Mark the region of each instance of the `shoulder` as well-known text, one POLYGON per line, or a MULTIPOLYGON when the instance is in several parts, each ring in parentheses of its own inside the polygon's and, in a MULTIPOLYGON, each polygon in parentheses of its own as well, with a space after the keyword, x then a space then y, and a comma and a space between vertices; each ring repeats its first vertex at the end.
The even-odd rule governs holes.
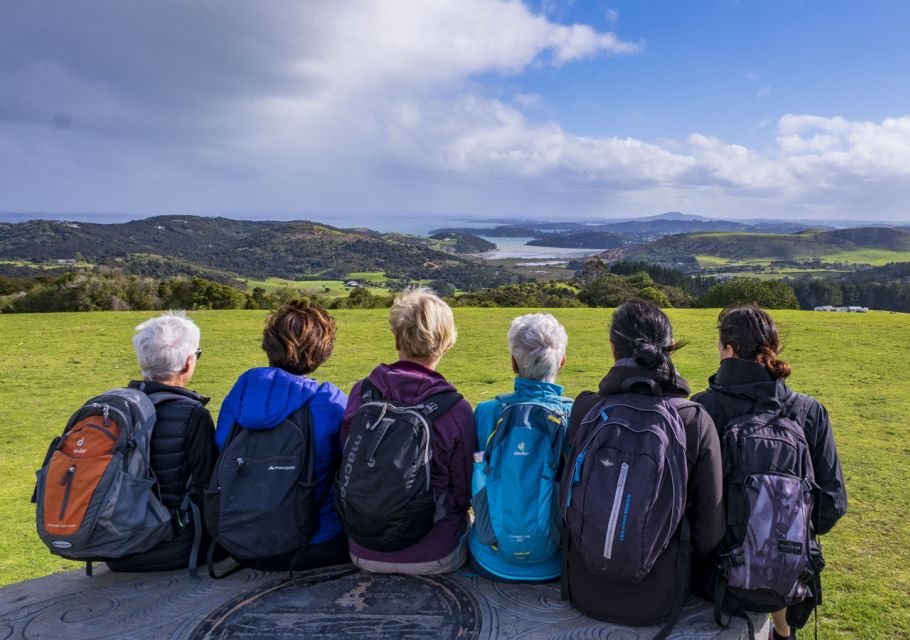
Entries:
POLYGON ((695 448, 695 454, 711 445, 718 440, 715 424, 708 410, 701 404, 693 400, 682 400, 673 403, 685 428, 688 449, 695 448))

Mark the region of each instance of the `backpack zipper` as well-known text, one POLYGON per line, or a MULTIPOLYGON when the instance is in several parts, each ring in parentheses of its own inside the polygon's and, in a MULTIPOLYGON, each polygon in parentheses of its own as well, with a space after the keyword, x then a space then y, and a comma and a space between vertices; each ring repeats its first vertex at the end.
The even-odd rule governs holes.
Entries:
POLYGON ((64 485, 66 487, 59 515, 59 520, 63 521, 70 497, 73 478, 76 471, 76 465, 72 464, 66 471, 60 481, 60 485, 64 485))
POLYGON ((608 526, 605 541, 603 557, 609 561, 612 557, 613 545, 616 531, 616 527, 619 517, 629 467, 629 463, 623 462, 621 466, 608 526))
POLYGON ((104 434, 112 440, 116 442, 117 438, 107 429, 101 426, 95 424, 87 423, 83 426, 99 431, 104 434))

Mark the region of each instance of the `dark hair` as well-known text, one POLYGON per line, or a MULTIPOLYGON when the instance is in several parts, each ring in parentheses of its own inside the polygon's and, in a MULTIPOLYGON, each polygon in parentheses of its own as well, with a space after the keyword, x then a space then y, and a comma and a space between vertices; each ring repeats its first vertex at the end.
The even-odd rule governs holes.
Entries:
POLYGON ((313 372, 329 358, 333 349, 336 333, 336 325, 332 316, 319 304, 296 300, 283 305, 268 316, 263 334, 262 347, 268 358, 270 366, 282 369, 296 375, 304 375, 313 372))
POLYGON ((718 318, 719 339, 722 345, 731 347, 736 357, 757 362, 763 364, 774 379, 785 378, 791 374, 791 366, 777 357, 781 349, 778 329, 768 313, 753 304, 723 309, 718 318))
POLYGON ((632 298, 617 308, 612 317, 610 332, 610 339, 616 350, 618 356, 624 358, 632 357, 642 367, 656 369, 667 363, 672 373, 674 369, 669 355, 686 344, 674 342, 670 321, 660 308, 652 302, 636 298, 632 298))

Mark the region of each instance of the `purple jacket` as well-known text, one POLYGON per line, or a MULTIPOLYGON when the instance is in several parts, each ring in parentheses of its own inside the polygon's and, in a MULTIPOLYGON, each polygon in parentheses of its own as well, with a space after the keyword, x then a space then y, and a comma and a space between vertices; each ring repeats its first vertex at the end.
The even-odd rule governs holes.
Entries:
MULTIPOLYGON (((360 559, 398 563, 416 563, 441 559, 454 551, 467 528, 467 515, 470 499, 472 454, 477 445, 471 406, 466 400, 462 400, 434 422, 431 438, 433 457, 431 461, 431 483, 436 494, 446 493, 444 503, 446 514, 425 537, 409 547, 396 552, 380 552, 366 549, 350 541, 350 551, 360 559)), ((441 374, 413 362, 400 361, 392 365, 380 364, 371 373, 368 378, 386 398, 408 403, 419 404, 427 396, 455 389, 441 374)), ((352 387, 341 428, 342 446, 350 432, 351 422, 361 403, 360 381, 352 387)))

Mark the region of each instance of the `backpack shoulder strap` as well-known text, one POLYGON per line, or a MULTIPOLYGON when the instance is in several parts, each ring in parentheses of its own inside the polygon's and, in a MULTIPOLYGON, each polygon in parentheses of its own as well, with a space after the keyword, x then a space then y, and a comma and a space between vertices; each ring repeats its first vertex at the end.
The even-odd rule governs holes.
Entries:
POLYGON ((362 404, 363 403, 382 400, 383 396, 381 392, 367 377, 361 381, 360 396, 362 404))
POLYGON ((423 414, 431 420, 435 420, 447 412, 463 399, 463 395, 455 391, 446 391, 428 396, 423 402, 423 414))

